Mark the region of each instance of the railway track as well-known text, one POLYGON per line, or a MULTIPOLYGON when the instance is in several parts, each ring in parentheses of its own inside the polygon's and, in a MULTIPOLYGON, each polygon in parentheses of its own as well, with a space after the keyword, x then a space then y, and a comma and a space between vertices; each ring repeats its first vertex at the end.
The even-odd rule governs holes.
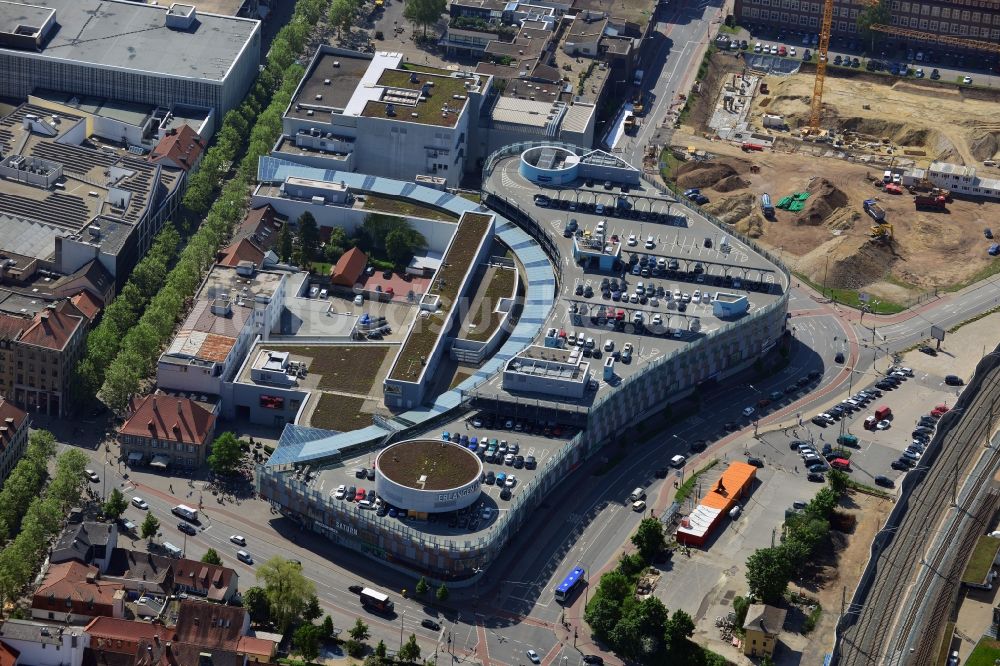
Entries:
MULTIPOLYGON (((943 511, 951 506, 955 484, 960 483, 971 466, 977 463, 985 441, 992 428, 992 416, 1000 405, 1000 365, 990 369, 976 394, 961 414, 950 417, 959 420, 943 437, 919 485, 907 500, 907 509, 898 526, 877 555, 875 580, 860 607, 851 607, 843 622, 854 621, 841 632, 838 663, 847 666, 881 665, 887 649, 896 654, 908 640, 918 618, 918 611, 924 604, 913 602, 901 616, 894 632, 893 625, 903 606, 904 595, 926 595, 933 577, 918 577, 920 567, 927 566, 936 574, 949 548, 939 548, 927 563, 921 559, 927 547, 936 537, 943 511), (915 577, 924 580, 917 588, 909 588, 915 577)), ((963 509, 974 513, 983 489, 1000 463, 1000 450, 991 450, 989 463, 973 481, 973 492, 966 494, 963 509)))

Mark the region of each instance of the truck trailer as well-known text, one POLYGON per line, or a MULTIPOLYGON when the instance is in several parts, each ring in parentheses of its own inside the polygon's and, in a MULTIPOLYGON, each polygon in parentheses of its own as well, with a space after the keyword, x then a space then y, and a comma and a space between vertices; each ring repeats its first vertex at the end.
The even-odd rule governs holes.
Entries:
POLYGON ((917 209, 940 210, 946 210, 947 198, 943 195, 932 195, 918 194, 914 196, 914 204, 917 209))

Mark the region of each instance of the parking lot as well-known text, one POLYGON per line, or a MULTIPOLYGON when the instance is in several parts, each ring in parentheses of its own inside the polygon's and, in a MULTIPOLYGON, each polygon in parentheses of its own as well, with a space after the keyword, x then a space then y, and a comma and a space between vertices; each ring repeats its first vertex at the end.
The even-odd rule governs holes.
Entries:
MULTIPOLYGON (((808 472, 802 456, 792 443, 807 443, 819 456, 829 458, 846 455, 850 461, 850 473, 855 480, 866 485, 887 485, 884 481, 876 483, 876 477, 887 477, 895 486, 907 469, 898 463, 895 469, 893 463, 903 458, 903 453, 912 445, 916 453, 908 467, 919 465, 920 449, 932 436, 933 424, 923 438, 915 431, 921 418, 927 418, 936 406, 955 404, 955 390, 944 384, 942 377, 924 372, 913 372, 913 376, 903 378, 895 388, 874 389, 874 381, 854 385, 851 396, 841 396, 841 402, 830 404, 824 413, 834 418, 824 426, 812 421, 813 415, 801 414, 801 424, 784 430, 761 434, 759 440, 748 444, 749 455, 761 457, 767 464, 791 474, 792 478, 808 478, 808 472), (861 389, 881 391, 881 395, 866 401, 858 408, 843 403, 849 398, 853 399, 861 389), (883 407, 892 413, 883 420, 882 429, 865 429, 865 421, 883 407), (841 446, 837 441, 842 436, 857 437, 857 445, 841 446), (844 412, 839 414, 838 404, 844 412)), ((816 476, 817 483, 824 480, 816 476)))
MULTIPOLYGON (((554 327, 565 331, 567 340, 592 339, 584 348, 585 355, 600 359, 607 353, 619 355, 613 384, 632 373, 645 362, 677 350, 737 318, 720 319, 714 315, 712 300, 718 291, 748 296, 750 313, 769 304, 781 295, 780 274, 772 264, 710 223, 688 214, 676 202, 660 197, 642 205, 654 214, 630 208, 626 219, 597 214, 599 204, 587 198, 595 194, 598 201, 614 198, 601 190, 564 190, 559 193, 564 204, 576 197, 583 201, 560 208, 550 190, 550 206, 537 206, 534 199, 542 190, 522 184, 517 196, 546 229, 564 256, 560 307, 554 308, 544 328, 554 327), (572 261, 574 234, 580 239, 595 238, 602 221, 604 238, 621 244, 620 264, 606 271, 588 262, 582 266, 572 261), (631 347, 631 355, 621 356, 627 344, 631 347), (576 222, 571 232, 567 228, 571 220, 576 222)), ((620 213, 611 202, 606 208, 620 213)), ((505 174, 506 179, 515 179, 517 174, 505 174)), ((601 382, 599 392, 608 386, 601 382)))
MULTIPOLYGON (((517 494, 532 483, 551 455, 574 436, 578 430, 562 425, 551 426, 484 413, 470 415, 426 434, 427 438, 443 438, 448 432, 448 441, 467 446, 476 437, 478 455, 483 462, 482 495, 478 502, 466 509, 442 514, 431 514, 428 521, 418 521, 393 507, 377 510, 378 514, 407 521, 408 527, 438 536, 474 535, 488 530, 506 510, 517 494), (487 447, 494 441, 503 454, 491 462, 486 456, 487 447), (485 519, 484 509, 488 509, 490 517, 485 519), (515 478, 512 486, 506 479, 515 478), (479 446, 484 440, 487 444, 479 446)), ((367 492, 374 489, 374 462, 378 453, 374 452, 343 461, 343 466, 322 471, 312 483, 315 490, 335 498, 340 484, 346 488, 344 502, 353 501, 359 491, 367 492)))

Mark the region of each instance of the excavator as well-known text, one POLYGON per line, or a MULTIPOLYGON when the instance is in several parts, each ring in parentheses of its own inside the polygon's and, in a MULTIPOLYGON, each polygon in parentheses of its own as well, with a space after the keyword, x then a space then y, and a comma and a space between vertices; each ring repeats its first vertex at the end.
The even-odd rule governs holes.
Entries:
POLYGON ((889 223, 882 222, 871 226, 870 231, 870 238, 872 242, 881 243, 888 243, 892 241, 893 237, 893 226, 889 223))

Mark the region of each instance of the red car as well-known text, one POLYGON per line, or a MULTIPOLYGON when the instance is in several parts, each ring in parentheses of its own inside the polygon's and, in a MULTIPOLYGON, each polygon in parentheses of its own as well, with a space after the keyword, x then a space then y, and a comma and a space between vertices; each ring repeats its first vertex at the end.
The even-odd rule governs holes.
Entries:
POLYGON ((360 501, 366 497, 366 492, 363 488, 359 488, 356 492, 355 499, 355 501, 360 501))

